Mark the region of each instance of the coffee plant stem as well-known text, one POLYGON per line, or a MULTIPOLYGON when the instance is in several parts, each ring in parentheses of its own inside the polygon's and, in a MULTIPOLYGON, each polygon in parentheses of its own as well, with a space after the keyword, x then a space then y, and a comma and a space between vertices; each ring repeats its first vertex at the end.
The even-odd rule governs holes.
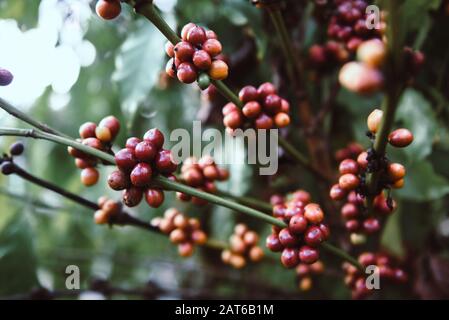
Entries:
POLYGON ((361 271, 363 272, 365 271, 362 265, 354 258, 350 255, 344 251, 324 241, 321 245, 322 248, 331 253, 339 257, 343 260, 347 261, 356 267, 361 271))
POLYGON ((229 198, 237 202, 259 210, 271 215, 272 211, 272 207, 270 203, 265 202, 251 197, 241 196, 236 196, 224 191, 220 190, 218 190, 216 194, 222 197, 229 198))

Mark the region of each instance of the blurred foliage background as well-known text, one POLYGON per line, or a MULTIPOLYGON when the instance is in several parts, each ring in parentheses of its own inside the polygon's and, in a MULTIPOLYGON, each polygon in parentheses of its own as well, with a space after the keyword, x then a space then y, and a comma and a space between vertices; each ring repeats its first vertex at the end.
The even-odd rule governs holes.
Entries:
MULTIPOLYGON (((223 100, 207 101, 195 85, 183 85, 167 79, 163 73, 166 59, 163 47, 165 39, 148 21, 135 15, 125 4, 121 16, 114 22, 101 21, 94 13, 94 0, 0 0, 0 66, 12 70, 16 81, 9 87, 0 88, 0 95, 36 118, 72 136, 77 136, 79 125, 86 121, 97 121, 109 114, 116 115, 124 124, 116 144, 121 147, 128 136, 141 134, 150 128, 157 127, 167 134, 175 128, 191 128, 193 119, 203 120, 203 128, 212 127, 223 129, 220 116, 223 100)), ((294 272, 283 269, 278 261, 269 260, 237 272, 221 264, 218 252, 207 249, 197 250, 193 257, 183 260, 165 237, 128 227, 103 227, 93 224, 91 212, 52 193, 25 182, 14 176, 0 176, 0 296, 24 293, 39 285, 52 289, 65 288, 65 267, 72 264, 80 266, 82 288, 95 278, 108 279, 115 285, 126 287, 139 286, 151 281, 169 292, 169 298, 182 297, 184 291, 202 297, 246 298, 347 298, 351 295, 343 283, 339 260, 323 253, 328 272, 317 280, 312 291, 305 294, 298 292, 294 272), (34 204, 35 198, 46 204, 34 204)), ((449 240, 448 196, 449 192, 448 77, 449 44, 446 40, 449 20, 442 0, 406 2, 404 12, 408 23, 403 26, 410 46, 423 50, 426 55, 426 64, 419 78, 403 95, 396 120, 412 131, 416 139, 412 146, 404 150, 389 150, 390 158, 406 165, 408 174, 405 189, 393 192, 400 208, 389 221, 382 235, 383 247, 406 261, 411 275, 410 288, 394 288, 379 293, 376 298, 448 297, 449 265, 446 259, 449 240)), ((284 62, 269 22, 264 13, 245 0, 156 0, 170 26, 178 29, 191 20, 216 31, 229 58, 231 74, 228 83, 235 89, 249 83, 258 84, 264 81, 274 81, 285 95, 289 95, 288 85, 281 71, 284 62)), ((118 199, 119 195, 106 187, 106 177, 111 168, 101 168, 101 180, 95 187, 84 188, 79 181, 79 172, 62 146, 42 141, 27 141, 25 154, 19 164, 34 174, 94 201, 103 194, 118 199)), ((282 157, 279 172, 274 178, 259 177, 250 165, 234 165, 230 167, 231 179, 218 187, 240 195, 248 194, 267 200, 272 193, 292 191, 300 187, 312 191, 318 201, 319 195, 312 177, 282 157)), ((332 121, 324 122, 334 151, 355 140, 367 146, 369 142, 365 135, 365 119, 372 109, 380 105, 381 96, 360 97, 339 88, 332 111, 332 121)), ((226 240, 236 222, 243 221, 261 233, 262 239, 270 232, 270 227, 216 206, 196 207, 176 201, 171 194, 160 209, 150 209, 144 204, 130 211, 146 221, 161 214, 167 207, 175 206, 190 215, 200 217, 212 238, 226 240)), ((323 32, 311 17, 312 1, 289 1, 290 10, 285 13, 289 28, 296 39, 301 39, 302 53, 323 38, 323 32)), ((335 72, 309 86, 316 111, 329 98, 336 77, 335 72)), ((0 126, 23 127, 22 123, 1 111, 0 126)), ((15 138, 1 138, 0 146, 4 151, 15 138)), ((301 141, 293 128, 291 138, 301 141)))

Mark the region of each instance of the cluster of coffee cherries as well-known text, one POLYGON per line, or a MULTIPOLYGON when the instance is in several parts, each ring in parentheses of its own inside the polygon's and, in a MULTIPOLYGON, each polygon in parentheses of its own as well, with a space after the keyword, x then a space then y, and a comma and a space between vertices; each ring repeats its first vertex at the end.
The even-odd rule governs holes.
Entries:
MULTIPOLYGON (((374 266, 378 267, 368 274, 378 273, 381 288, 383 284, 382 281, 387 281, 394 284, 401 284, 406 283, 408 279, 408 274, 402 269, 395 266, 397 265, 392 257, 387 254, 381 253, 364 252, 358 256, 358 261, 365 269, 369 266, 374 266)), ((374 292, 367 287, 366 279, 367 274, 358 269, 350 263, 344 262, 342 267, 346 274, 345 283, 352 290, 352 299, 360 299, 365 298, 374 292)))
MULTIPOLYGON (((188 23, 181 29, 181 41, 174 45, 170 42, 166 42, 165 50, 170 59, 167 63, 166 67, 166 71, 169 76, 173 78, 177 77, 180 82, 187 83, 192 83, 198 79, 199 73, 207 73, 209 77, 215 80, 222 80, 228 77, 228 66, 221 55, 222 49, 221 43, 217 40, 217 36, 215 32, 211 30, 205 30, 204 28, 193 23, 188 23)), ((205 89, 208 85, 202 85, 205 89)))
POLYGON ((270 129, 275 127, 282 128, 288 126, 290 122, 289 110, 290 108, 288 101, 279 96, 275 87, 272 83, 267 82, 262 84, 258 88, 249 85, 242 88, 239 93, 239 98, 243 105, 243 109, 239 109, 234 103, 230 102, 223 107, 222 112, 224 117, 223 122, 227 129, 230 133, 239 128, 252 127, 258 129, 270 129))
POLYGON ((284 228, 274 226, 272 230, 272 234, 267 237, 266 241, 266 245, 271 251, 278 252, 282 251, 281 260, 282 264, 287 268, 294 268, 301 262, 307 264, 311 264, 315 262, 319 259, 319 253, 318 246, 329 237, 330 233, 329 227, 323 223, 324 217, 324 213, 319 205, 315 203, 311 203, 311 198, 309 193, 303 190, 298 190, 290 195, 287 200, 277 196, 272 215, 288 225, 284 228))
POLYGON ((13 158, 16 156, 20 156, 24 151, 24 147, 23 142, 19 141, 14 143, 9 147, 9 155, 7 154, 3 154, 3 157, 0 157, 1 173, 5 175, 9 175, 14 173, 15 169, 15 165, 13 162, 13 158))
MULTIPOLYGON (((80 141, 85 145, 105 152, 112 153, 111 148, 112 144, 120 129, 120 123, 118 119, 113 116, 107 116, 100 121, 98 125, 93 122, 87 122, 81 125, 79 129, 80 141)), ((86 186, 91 186, 97 184, 99 177, 99 171, 95 168, 98 163, 98 159, 70 146, 68 148, 68 153, 75 158, 75 164, 78 168, 82 169, 81 174, 81 182, 86 186)))
POLYGON ((335 152, 334 157, 336 161, 340 162, 347 158, 356 160, 359 154, 364 151, 364 147, 360 144, 356 142, 350 142, 344 147, 339 149, 335 152))
POLYGON ((166 176, 173 180, 176 180, 172 173, 177 170, 177 165, 173 162, 171 151, 163 148, 164 140, 164 136, 162 132, 155 128, 146 131, 142 139, 135 137, 128 138, 126 142, 126 146, 115 154, 115 160, 118 170, 113 171, 108 178, 108 184, 114 190, 124 190, 122 198, 125 205, 129 207, 137 206, 141 201, 144 195, 146 201, 150 207, 157 208, 164 202, 164 192, 153 184, 152 178, 158 174, 166 176))
POLYGON ((151 224, 154 226, 159 228, 161 232, 168 235, 171 242, 178 245, 178 254, 183 257, 188 257, 192 255, 194 251, 194 245, 204 245, 207 241, 207 234, 201 229, 201 225, 199 220, 195 218, 190 218, 175 208, 168 208, 165 212, 163 217, 157 217, 152 219, 151 224))
POLYGON ((121 11, 121 5, 120 0, 99 0, 96 5, 96 12, 98 16, 106 20, 110 20, 114 19, 120 15, 121 11))
POLYGON ((103 196, 99 198, 97 203, 100 208, 95 212, 94 216, 94 220, 96 224, 110 224, 112 219, 121 213, 122 209, 122 205, 121 203, 108 198, 109 197, 103 196))
POLYGON ((13 80, 13 76, 11 72, 10 71, 6 69, 0 68, 0 86, 6 86, 10 84, 13 80))
POLYGON ((259 245, 258 247, 259 238, 258 234, 254 231, 250 230, 245 224, 237 224, 234 229, 233 233, 229 239, 229 249, 222 251, 221 257, 223 262, 232 266, 237 269, 243 268, 246 264, 248 259, 253 262, 257 262, 261 261, 264 256, 263 250, 259 245))
MULTIPOLYGON (((208 155, 206 155, 198 159, 194 157, 190 157, 185 160, 181 168, 181 174, 179 178, 182 182, 190 186, 209 193, 215 193, 217 189, 214 181, 226 181, 229 177, 229 171, 223 168, 218 167, 212 157, 208 155)), ((207 204, 207 201, 202 199, 179 192, 177 194, 177 198, 182 201, 192 201, 193 204, 199 205, 203 205, 207 204)))
POLYGON ((295 270, 296 270, 296 273, 298 281, 298 286, 301 291, 308 291, 312 288, 313 284, 313 278, 320 275, 324 272, 324 265, 322 261, 319 260, 311 264, 299 263, 295 270))

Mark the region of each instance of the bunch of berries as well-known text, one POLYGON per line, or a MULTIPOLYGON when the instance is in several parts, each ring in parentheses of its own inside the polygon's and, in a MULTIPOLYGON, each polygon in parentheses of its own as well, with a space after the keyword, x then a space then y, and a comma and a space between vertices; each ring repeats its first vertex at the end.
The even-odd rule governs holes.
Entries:
POLYGON ((351 159, 356 160, 360 153, 364 151, 364 147, 358 143, 356 142, 350 142, 348 145, 336 151, 334 157, 337 162, 340 162, 347 158, 351 159))
POLYGON ((0 86, 6 86, 10 84, 13 80, 14 77, 13 76, 11 72, 5 69, 1 68, 0 69, 0 86))
POLYGON ((301 262, 308 264, 316 262, 319 258, 319 253, 318 246, 329 237, 330 233, 329 227, 323 223, 324 217, 324 213, 318 204, 310 202, 311 198, 309 193, 302 190, 298 190, 292 194, 286 201, 273 207, 273 216, 287 224, 286 228, 273 227, 272 234, 267 237, 266 241, 266 245, 271 251, 278 252, 282 251, 281 260, 282 264, 288 268, 294 268, 301 262))
MULTIPOLYGON (((402 269, 395 266, 397 265, 389 255, 381 253, 376 253, 366 252, 361 254, 358 258, 359 263, 365 268, 369 266, 376 266, 377 269, 372 270, 378 274, 381 282, 386 281, 397 284, 406 283, 408 279, 406 272, 402 269)), ((371 291, 367 286, 366 280, 367 274, 361 271, 354 266, 347 262, 343 263, 343 269, 346 273, 345 282, 346 285, 351 288, 353 299, 361 299, 370 295, 371 291)), ((379 284, 382 288, 382 283, 379 284)))
POLYGON ((96 224, 110 224, 112 219, 121 213, 122 209, 122 205, 121 203, 108 198, 109 197, 103 196, 98 199, 98 206, 101 208, 95 212, 94 216, 94 220, 96 224))
POLYGON ((237 224, 234 229, 234 233, 229 237, 230 248, 223 251, 221 257, 223 262, 230 265, 235 268, 238 269, 242 268, 246 265, 247 259, 254 262, 258 262, 264 257, 264 253, 261 247, 258 246, 259 238, 258 234, 254 231, 250 230, 245 224, 237 224))
POLYGON ((165 212, 163 217, 156 217, 151 222, 152 225, 159 228, 162 233, 169 235, 170 241, 173 243, 178 245, 178 254, 183 257, 188 257, 192 255, 194 251, 194 245, 204 245, 207 241, 207 235, 201 228, 199 220, 195 218, 190 218, 176 209, 174 208, 168 208, 165 212))
POLYGON ((296 268, 296 273, 298 281, 298 286, 301 291, 308 291, 312 288, 313 284, 313 277, 320 275, 324 272, 324 264, 319 260, 311 264, 300 263, 296 268))
POLYGON ((161 174, 175 180, 175 177, 171 174, 177 169, 177 165, 172 161, 172 155, 170 150, 163 149, 164 139, 162 132, 154 128, 147 131, 144 135, 142 140, 136 137, 129 138, 126 142, 126 147, 115 154, 115 160, 118 170, 113 171, 108 178, 108 183, 111 188, 115 190, 123 190, 123 201, 126 206, 131 207, 137 206, 141 201, 144 195, 146 201, 150 207, 157 208, 164 202, 164 192, 152 183, 152 179, 156 174, 161 174))
MULTIPOLYGON (((120 122, 113 116, 108 116, 103 118, 98 125, 92 122, 87 122, 81 125, 79 129, 80 141, 85 145, 105 152, 112 153, 111 148, 112 144, 120 129, 120 122)), ((68 153, 75 158, 75 164, 78 168, 82 169, 81 174, 81 182, 86 186, 91 186, 97 183, 99 178, 99 171, 95 168, 98 163, 98 159, 72 147, 68 147, 68 153)))
POLYGON ((106 20, 110 20, 114 19, 121 14, 121 5, 120 0, 99 0, 96 5, 96 12, 98 16, 106 20))
MULTIPOLYGON (((229 179, 229 174, 228 170, 218 167, 211 156, 206 155, 198 160, 194 157, 190 157, 185 160, 181 168, 181 173, 180 180, 191 187, 197 188, 203 191, 211 193, 215 193, 217 190, 215 185, 215 181, 223 181, 229 179)), ((187 201, 191 200, 195 205, 204 205, 208 203, 205 200, 182 193, 178 191, 177 196, 181 201, 187 201)))
POLYGON ((262 84, 257 88, 250 86, 246 86, 241 89, 239 93, 239 98, 243 105, 241 110, 232 102, 225 105, 222 110, 223 116, 223 122, 228 131, 232 133, 234 129, 252 127, 258 129, 270 129, 275 127, 282 128, 288 126, 290 122, 289 110, 290 108, 288 101, 279 96, 275 87, 272 83, 267 82, 262 84))
POLYGON ((13 162, 13 158, 16 156, 20 156, 24 151, 24 147, 23 142, 19 141, 10 145, 9 151, 9 155, 7 154, 3 154, 3 157, 0 157, 1 173, 5 175, 9 175, 14 173, 15 169, 15 165, 13 162))
MULTIPOLYGON (((166 71, 169 76, 173 78, 177 77, 182 83, 192 83, 197 80, 200 72, 206 72, 210 78, 217 80, 222 80, 228 77, 228 66, 221 55, 222 49, 221 43, 217 40, 217 36, 215 32, 211 30, 205 30, 204 28, 193 23, 188 23, 182 28, 181 35, 182 40, 174 45, 170 42, 166 42, 165 50, 170 59, 167 63, 166 67, 166 71)), ((202 87, 207 87, 207 85, 202 85, 202 87)))

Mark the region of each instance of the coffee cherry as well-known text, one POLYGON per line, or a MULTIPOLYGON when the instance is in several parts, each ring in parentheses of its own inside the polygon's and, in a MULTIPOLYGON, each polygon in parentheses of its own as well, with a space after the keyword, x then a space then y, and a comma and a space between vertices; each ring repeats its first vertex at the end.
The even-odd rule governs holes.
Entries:
POLYGON ((255 101, 258 99, 258 95, 257 90, 255 87, 249 85, 244 87, 239 91, 239 99, 244 103, 250 102, 251 101, 255 101))
POLYGON ((96 164, 96 159, 86 159, 76 158, 75 160, 75 164, 77 168, 82 169, 84 169, 90 167, 94 167, 96 164))
POLYGON ((210 166, 206 166, 203 170, 203 174, 205 178, 212 181, 217 179, 219 175, 219 172, 216 166, 214 165, 208 165, 210 166))
MULTIPOLYGON (((206 30, 206 35, 207 39, 218 39, 218 37, 216 33, 212 30, 206 30)), ((204 47, 204 44, 203 45, 204 47)))
POLYGON ((319 227, 313 226, 308 228, 305 234, 304 239, 305 243, 310 246, 315 247, 322 243, 324 241, 324 237, 319 227))
POLYGON ((344 175, 345 174, 358 174, 359 169, 358 166, 357 162, 351 159, 346 159, 342 161, 339 166, 339 170, 340 174, 344 175))
POLYGON ((365 169, 368 167, 368 163, 367 156, 368 156, 367 152, 361 152, 357 158, 357 162, 360 167, 360 168, 365 169))
POLYGON ((229 113, 223 118, 223 123, 227 128, 236 129, 240 127, 242 125, 243 121, 240 111, 233 111, 229 113))
POLYGON ((317 224, 323 221, 324 217, 324 214, 322 210, 319 205, 314 203, 309 203, 311 204, 306 205, 304 209, 304 216, 310 223, 317 224))
POLYGON ((232 252, 235 253, 242 255, 246 250, 246 246, 242 238, 234 234, 230 238, 230 247, 232 252))
POLYGON ((177 167, 177 166, 172 160, 172 155, 170 150, 160 150, 156 156, 155 161, 155 165, 157 170, 161 173, 167 174, 176 171, 177 167))
POLYGON ((112 139, 112 135, 110 130, 106 127, 97 127, 95 130, 95 136, 102 142, 106 143, 111 141, 112 139))
POLYGON ((181 36, 182 40, 187 41, 187 35, 190 30, 191 29, 196 26, 194 23, 190 23, 186 24, 182 29, 181 32, 181 36))
POLYGON ((357 188, 360 182, 359 178, 356 175, 348 173, 343 175, 339 178, 339 186, 344 190, 349 191, 354 189, 357 188))
POLYGON ((173 50, 176 57, 180 62, 187 62, 191 60, 195 52, 195 49, 192 44, 186 41, 181 41, 174 46, 173 50))
POLYGON ((207 241, 207 235, 201 230, 194 230, 191 235, 192 240, 195 244, 200 245, 204 245, 207 241))
POLYGON ((411 144, 413 140, 413 134, 407 129, 401 128, 403 129, 399 129, 395 130, 389 134, 388 139, 389 143, 393 146, 399 148, 405 147, 411 144))
POLYGON ((311 197, 310 193, 304 190, 297 190, 292 194, 292 198, 295 200, 302 202, 305 205, 311 202, 311 197))
POLYGON ((115 161, 117 166, 121 169, 125 171, 129 171, 133 169, 135 166, 137 162, 134 155, 133 151, 127 148, 125 148, 118 151, 115 155, 115 161))
POLYGON ((70 146, 66 148, 68 152, 72 157, 86 159, 90 156, 81 151, 70 146))
POLYGON ((134 154, 136 159, 143 162, 148 162, 152 161, 155 157, 157 153, 157 151, 153 144, 152 144, 147 140, 146 140, 139 143, 135 146, 134 154))
POLYGON ((241 224, 237 224, 234 228, 234 234, 240 237, 243 237, 246 232, 248 231, 248 227, 244 224, 240 223, 241 224))
POLYGON ((249 252, 249 256, 250 260, 254 262, 258 262, 262 260, 264 256, 264 252, 261 247, 255 246, 251 248, 249 252))
POLYGON ((192 168, 193 169, 189 169, 183 174, 183 178, 189 186, 196 187, 203 185, 204 179, 202 174, 200 171, 200 170, 192 168))
POLYGON ((223 168, 218 168, 219 174, 218 180, 220 181, 224 181, 229 179, 230 174, 228 170, 223 168))
POLYGON ((126 144, 125 146, 126 148, 131 150, 134 151, 136 146, 142 141, 139 138, 135 137, 131 137, 126 140, 126 144))
POLYGON ((193 244, 189 242, 185 242, 178 245, 178 252, 181 257, 188 257, 192 255, 194 250, 193 244))
POLYGON ((130 174, 130 179, 132 184, 137 187, 142 187, 146 186, 151 182, 152 174, 153 173, 150 165, 146 163, 138 163, 133 169, 130 174))
POLYGON ((185 232, 181 229, 177 228, 170 232, 169 238, 172 243, 179 244, 187 241, 187 236, 185 232))
POLYGON ((137 206, 141 201, 143 196, 143 192, 141 188, 133 187, 126 189, 123 192, 123 202, 126 206, 131 207, 137 206))
POLYGON ((375 109, 375 110, 371 112, 367 119, 367 126, 370 132, 375 133, 377 133, 378 130, 383 116, 383 111, 379 109, 375 109))
POLYGON ((95 131, 97 126, 95 123, 91 122, 87 122, 83 124, 82 124, 79 129, 79 134, 82 139, 84 139, 94 137, 96 136, 95 131))
POLYGON ((368 218, 363 222, 363 226, 366 233, 371 234, 375 233, 381 228, 379 220, 375 218, 368 218))
POLYGON ((13 80, 14 77, 13 76, 11 72, 5 69, 1 68, 0 69, 0 86, 6 86, 10 84, 13 80))
POLYGON ((223 80, 227 78, 228 74, 228 66, 224 61, 220 60, 213 60, 209 70, 208 73, 211 78, 215 80, 223 80))
POLYGON ((207 39, 205 29, 199 26, 192 26, 187 33, 187 41, 194 45, 200 45, 204 43, 207 39))
POLYGON ((281 111, 282 104, 281 99, 278 95, 274 94, 269 94, 271 95, 266 96, 264 100, 264 107, 266 111, 270 114, 275 114, 281 111))
POLYGON ((243 268, 246 264, 246 262, 244 258, 240 255, 232 254, 230 258, 230 263, 234 268, 239 269, 243 268))
POLYGON ((143 139, 146 141, 147 141, 153 145, 156 149, 160 149, 163 147, 164 141, 164 136, 162 132, 156 128, 155 128, 148 130, 144 135, 143 139))
POLYGON ((358 220, 352 219, 350 220, 348 220, 345 224, 346 229, 351 232, 354 232, 358 230, 360 226, 358 220))
POLYGON ((374 265, 377 263, 376 260, 376 255, 373 253, 369 252, 365 252, 359 255, 361 256, 358 257, 358 261, 362 266, 366 267, 370 265, 374 265))
POLYGON ((300 214, 296 214, 290 219, 289 224, 289 228, 290 232, 297 235, 301 234, 306 230, 308 222, 304 215, 300 214))
POLYGON ((111 133, 112 137, 112 138, 116 137, 120 129, 120 123, 118 119, 116 117, 112 116, 108 116, 104 118, 103 118, 98 125, 100 127, 105 127, 109 129, 111 133))
POLYGON ((214 57, 220 54, 222 50, 222 47, 221 42, 215 39, 210 39, 210 38, 204 42, 202 46, 203 50, 204 50, 212 57, 214 57))
POLYGON ((386 49, 385 45, 381 40, 377 39, 373 39, 364 42, 359 45, 357 49, 357 56, 358 60, 372 67, 379 67, 384 63, 386 55, 386 49))
POLYGON ((18 156, 22 154, 24 150, 24 146, 22 142, 19 141, 14 143, 10 146, 9 151, 12 156, 18 156))
POLYGON ((356 62, 349 62, 344 65, 340 71, 339 76, 339 81, 341 85, 347 89, 356 93, 363 94, 368 94, 373 93, 381 89, 383 85, 383 77, 381 72, 364 64, 356 62))
POLYGON ((258 87, 257 91, 259 98, 263 101, 268 95, 277 93, 277 91, 273 84, 269 83, 270 82, 265 82, 258 87))
POLYGON ((359 214, 359 211, 356 205, 352 203, 346 203, 341 209, 341 214, 343 218, 347 220, 356 218, 359 214))
POLYGON ((101 207, 103 211, 104 211, 111 216, 118 214, 121 210, 121 205, 120 203, 110 199, 109 199, 105 201, 101 207))
POLYGON ((395 181, 392 185, 393 188, 398 189, 403 188, 405 182, 404 179, 400 179, 400 180, 395 181))
POLYGON ((323 223, 319 224, 318 226, 322 233, 323 239, 323 240, 327 240, 330 236, 330 229, 328 225, 323 223))
POLYGON ((111 20, 116 18, 120 14, 121 10, 121 5, 119 0, 99 0, 96 5, 96 12, 98 16, 106 20, 111 20))
POLYGON ((284 113, 288 114, 290 110, 290 105, 288 101, 284 99, 281 99, 281 111, 284 113))
POLYGON ((169 41, 168 40, 165 44, 165 51, 168 56, 172 58, 174 57, 174 45, 169 41))
POLYGON ((290 123, 290 116, 286 113, 282 112, 280 112, 276 114, 274 120, 276 126, 280 128, 282 128, 287 127, 290 123))
POLYGON ((379 213, 387 215, 391 213, 395 210, 396 206, 396 204, 394 200, 393 199, 392 208, 389 207, 387 200, 383 194, 382 192, 381 194, 380 194, 374 198, 374 202, 373 203, 374 207, 379 213))
POLYGON ((234 111, 239 113, 239 109, 238 108, 235 104, 230 102, 231 103, 227 103, 222 109, 222 113, 224 117, 225 116, 229 114, 234 111))
POLYGON ((10 174, 14 173, 15 169, 15 165, 11 162, 10 161, 6 161, 1 164, 1 170, 2 174, 6 175, 10 175, 10 174))
POLYGON ((94 220, 96 224, 105 224, 109 222, 109 217, 108 213, 107 213, 103 210, 96 210, 94 214, 94 220))
POLYGON ((259 237, 256 232, 252 231, 248 231, 244 234, 243 239, 244 243, 248 246, 254 246, 258 243, 259 239, 259 237))
POLYGON ((95 168, 89 167, 90 168, 86 168, 81 171, 81 182, 86 186, 91 186, 97 183, 99 178, 99 173, 95 168))
POLYGON ((149 206, 153 208, 157 208, 161 206, 161 205, 164 201, 164 193, 162 190, 158 189, 147 189, 145 192, 145 199, 149 206))
POLYGON ((299 241, 299 238, 291 233, 291 231, 287 228, 283 228, 279 233, 278 237, 281 244, 286 247, 293 247, 297 245, 299 241))
POLYGON ((250 101, 246 103, 242 109, 242 113, 248 118, 253 118, 257 117, 260 113, 262 109, 262 108, 258 102, 256 101, 250 101))
POLYGON ((101 141, 99 139, 90 137, 92 138, 87 138, 83 140, 82 139, 82 144, 96 149, 101 150, 103 149, 103 145, 101 141))
POLYGON ((174 65, 174 59, 172 58, 168 60, 166 64, 165 69, 167 75, 172 78, 176 78, 176 71, 174 65))
POLYGON ((202 50, 199 50, 195 52, 193 56, 193 62, 196 67, 202 70, 206 70, 210 68, 212 61, 210 56, 206 51, 202 50))
POLYGON ((276 234, 272 234, 268 236, 266 240, 266 247, 270 250, 274 252, 278 252, 282 250, 283 248, 283 246, 279 239, 279 238, 276 234))
POLYGON ((389 164, 387 169, 388 177, 394 182, 400 180, 404 178, 406 174, 406 170, 404 166, 402 164, 396 163, 393 163, 389 164))
POLYGON ((298 250, 296 249, 290 248, 286 248, 282 251, 281 260, 282 264, 287 268, 292 268, 296 267, 299 263, 299 259, 298 250))
POLYGON ((273 128, 273 122, 272 118, 267 115, 264 112, 257 117, 255 121, 255 125, 256 129, 264 129, 268 130, 273 128))
POLYGON ((187 84, 193 83, 197 79, 197 75, 195 67, 192 63, 188 62, 182 62, 177 69, 177 76, 179 80, 180 81, 187 84))
POLYGON ((335 184, 331 187, 330 192, 330 198, 335 201, 340 200, 342 200, 346 195, 346 191, 342 189, 339 185, 340 184, 335 184))
POLYGON ((108 177, 108 185, 114 190, 123 190, 129 187, 131 183, 129 177, 129 175, 119 170, 114 170, 108 177))
POLYGON ((307 264, 311 264, 315 262, 319 259, 319 254, 318 250, 308 246, 302 246, 299 251, 299 257, 300 261, 307 264))

